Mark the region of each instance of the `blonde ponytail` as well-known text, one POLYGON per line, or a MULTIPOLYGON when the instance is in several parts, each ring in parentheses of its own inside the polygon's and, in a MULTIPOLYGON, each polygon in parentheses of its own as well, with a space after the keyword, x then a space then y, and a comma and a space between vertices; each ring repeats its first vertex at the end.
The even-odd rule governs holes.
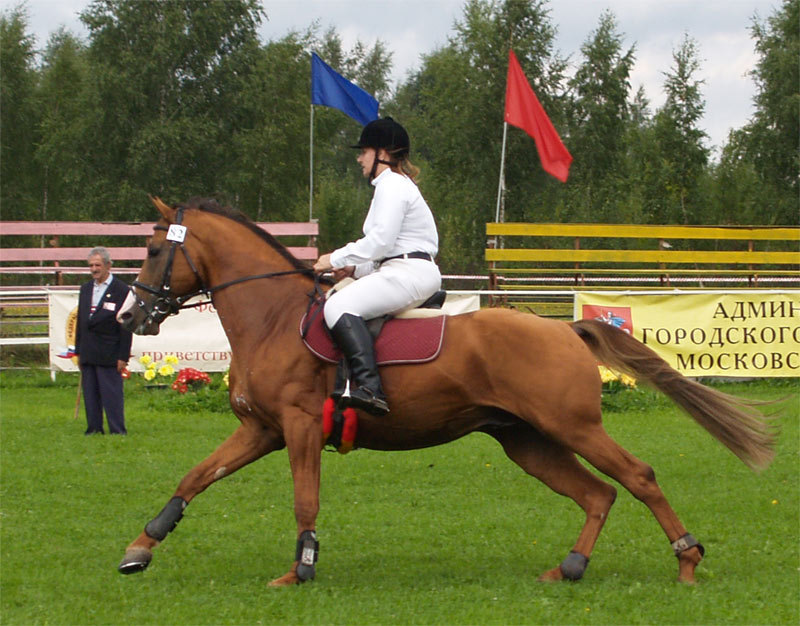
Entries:
POLYGON ((409 177, 413 181, 415 182, 420 173, 420 169, 416 166, 407 158, 401 158, 396 166, 392 168, 392 169, 409 177))

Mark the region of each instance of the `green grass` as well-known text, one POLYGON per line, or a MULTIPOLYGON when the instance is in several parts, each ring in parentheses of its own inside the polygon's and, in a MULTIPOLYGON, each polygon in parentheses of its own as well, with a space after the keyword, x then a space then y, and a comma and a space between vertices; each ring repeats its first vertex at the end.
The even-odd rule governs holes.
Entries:
POLYGON ((763 474, 754 474, 661 396, 649 391, 622 392, 611 397, 604 422, 614 438, 654 467, 661 486, 687 528, 705 545, 708 554, 697 570, 698 586, 676 584, 677 564, 664 534, 647 509, 622 489, 582 582, 539 584, 535 577, 564 559, 584 521, 578 507, 522 473, 490 438, 478 433, 446 446, 403 453, 356 451, 346 456, 324 453, 319 528, 321 550, 315 582, 286 589, 267 588, 268 581, 286 572, 295 553, 291 478, 285 450, 268 456, 209 489, 191 504, 178 527, 156 551, 149 570, 126 578, 115 571, 125 547, 168 500, 181 477, 236 428, 234 416, 209 410, 191 411, 191 398, 175 401, 170 392, 145 392, 131 387, 127 399, 128 437, 84 437, 85 417, 73 420, 76 376, 8 373, 0 374, 0 520, 0 621, 7 624, 797 624, 800 617, 799 486, 798 380, 719 385, 724 390, 753 398, 768 399, 795 394, 782 428, 776 460, 763 474))

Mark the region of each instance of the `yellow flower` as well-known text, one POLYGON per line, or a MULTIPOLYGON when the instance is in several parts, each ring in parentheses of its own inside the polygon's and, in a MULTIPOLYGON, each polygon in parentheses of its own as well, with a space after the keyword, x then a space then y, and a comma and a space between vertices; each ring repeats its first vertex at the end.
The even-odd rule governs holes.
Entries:
POLYGON ((157 364, 154 362, 148 362, 147 365, 147 370, 156 370, 157 364))
POLYGON ((164 360, 167 365, 168 364, 172 365, 176 365, 179 363, 179 359, 173 354, 169 354, 164 357, 164 360))
POLYGON ((224 376, 223 375, 223 380, 226 388, 229 388, 229 372, 230 371, 226 372, 224 376))
POLYGON ((140 363, 146 366, 150 364, 152 361, 152 357, 149 355, 144 355, 140 356, 139 361, 140 363))
POLYGON ((600 365, 598 367, 600 372, 601 380, 604 383, 612 382, 618 380, 618 376, 611 370, 604 366, 600 365))
POLYGON ((166 364, 168 365, 162 365, 158 370, 158 375, 164 377, 168 377, 174 374, 174 369, 172 365, 166 364))
POLYGON ((636 388, 636 380, 626 374, 621 374, 620 379, 621 383, 626 386, 632 388, 636 388))
POLYGON ((144 373, 143 375, 145 379, 145 380, 150 381, 154 379, 156 375, 156 372, 152 369, 147 369, 144 373))

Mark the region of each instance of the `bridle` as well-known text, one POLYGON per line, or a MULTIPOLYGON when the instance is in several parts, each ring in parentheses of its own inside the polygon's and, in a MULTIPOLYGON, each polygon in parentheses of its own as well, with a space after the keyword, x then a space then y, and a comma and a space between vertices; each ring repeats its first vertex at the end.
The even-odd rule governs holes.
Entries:
POLYGON ((211 300, 214 293, 233 285, 247 281, 296 274, 307 274, 315 277, 315 286, 317 275, 310 269, 299 269, 280 271, 242 277, 211 287, 207 286, 184 243, 188 229, 182 225, 184 206, 179 206, 176 210, 176 219, 170 226, 154 225, 154 231, 167 231, 167 239, 170 243, 166 265, 158 288, 140 282, 136 279, 130 287, 137 306, 145 312, 146 317, 142 324, 159 324, 170 315, 176 314, 182 309, 200 306, 209 302, 199 302, 189 305, 185 303, 197 295, 204 295, 211 300), (172 295, 170 286, 173 263, 179 248, 201 286, 192 292, 179 296, 172 295), (136 288, 156 296, 150 305, 137 295, 136 288))

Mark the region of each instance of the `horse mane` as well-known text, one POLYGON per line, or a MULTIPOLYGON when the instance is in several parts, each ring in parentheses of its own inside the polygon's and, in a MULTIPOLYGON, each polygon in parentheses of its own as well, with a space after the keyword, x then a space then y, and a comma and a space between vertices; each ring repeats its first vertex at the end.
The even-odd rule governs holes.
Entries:
POLYGON ((177 205, 173 208, 193 209, 216 214, 232 220, 246 227, 262 239, 288 261, 292 264, 295 269, 308 270, 310 265, 291 254, 287 248, 272 235, 259 226, 240 210, 229 206, 223 207, 214 198, 193 197, 183 203, 177 205))

